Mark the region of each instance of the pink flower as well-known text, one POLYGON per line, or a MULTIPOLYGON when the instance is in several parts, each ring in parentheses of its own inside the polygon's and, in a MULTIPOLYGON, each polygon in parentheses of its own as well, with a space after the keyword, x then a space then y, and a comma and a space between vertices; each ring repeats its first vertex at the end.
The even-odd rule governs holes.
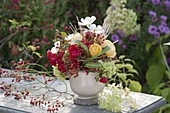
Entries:
POLYGON ((108 82, 108 78, 106 77, 102 77, 102 79, 101 77, 99 81, 102 83, 107 83, 108 82))
POLYGON ((18 4, 19 2, 19 0, 12 0, 13 3, 18 4))

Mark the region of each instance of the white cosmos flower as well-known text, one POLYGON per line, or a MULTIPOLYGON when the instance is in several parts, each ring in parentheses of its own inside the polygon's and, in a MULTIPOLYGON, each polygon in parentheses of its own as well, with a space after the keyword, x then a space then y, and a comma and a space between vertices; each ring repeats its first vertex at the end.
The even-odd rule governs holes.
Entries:
POLYGON ((102 26, 100 25, 96 26, 95 24, 92 24, 88 27, 90 31, 96 33, 97 34, 101 34, 105 32, 102 26))
POLYGON ((90 16, 92 17, 87 17, 84 19, 85 18, 81 18, 81 22, 78 22, 79 25, 83 25, 84 26, 92 24, 96 19, 96 17, 94 16, 90 16))

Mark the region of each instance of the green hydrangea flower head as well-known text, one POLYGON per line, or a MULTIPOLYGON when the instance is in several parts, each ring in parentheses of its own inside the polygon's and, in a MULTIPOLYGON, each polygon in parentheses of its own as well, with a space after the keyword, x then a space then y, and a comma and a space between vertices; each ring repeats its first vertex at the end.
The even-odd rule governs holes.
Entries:
POLYGON ((110 33, 114 34, 116 31, 117 30, 122 30, 125 35, 127 36, 131 34, 135 33, 135 32, 140 30, 140 25, 137 24, 137 16, 135 12, 131 9, 129 9, 125 8, 126 2, 128 1, 124 0, 113 0, 110 2, 111 4, 110 8, 109 6, 106 12, 107 15, 105 19, 104 18, 104 22, 105 24, 110 26, 110 33))

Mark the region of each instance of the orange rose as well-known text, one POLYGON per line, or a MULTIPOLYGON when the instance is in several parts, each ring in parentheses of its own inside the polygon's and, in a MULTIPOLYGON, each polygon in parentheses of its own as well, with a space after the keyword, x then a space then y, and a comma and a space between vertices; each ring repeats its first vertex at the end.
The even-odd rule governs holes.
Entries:
POLYGON ((91 56, 94 56, 102 51, 102 47, 98 44, 95 44, 95 43, 91 45, 89 49, 91 56))
POLYGON ((107 46, 108 44, 110 46, 110 50, 109 50, 105 53, 107 57, 113 57, 111 58, 115 57, 116 53, 116 50, 114 44, 109 40, 105 40, 103 44, 101 45, 102 47, 103 48, 107 46))

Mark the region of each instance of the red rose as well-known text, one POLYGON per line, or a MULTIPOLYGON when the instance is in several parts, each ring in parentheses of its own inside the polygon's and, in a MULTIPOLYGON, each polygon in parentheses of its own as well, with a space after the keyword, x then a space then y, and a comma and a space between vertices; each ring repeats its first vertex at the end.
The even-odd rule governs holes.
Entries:
POLYGON ((106 77, 102 77, 102 79, 101 77, 99 81, 102 83, 107 83, 108 82, 108 78, 106 77))

